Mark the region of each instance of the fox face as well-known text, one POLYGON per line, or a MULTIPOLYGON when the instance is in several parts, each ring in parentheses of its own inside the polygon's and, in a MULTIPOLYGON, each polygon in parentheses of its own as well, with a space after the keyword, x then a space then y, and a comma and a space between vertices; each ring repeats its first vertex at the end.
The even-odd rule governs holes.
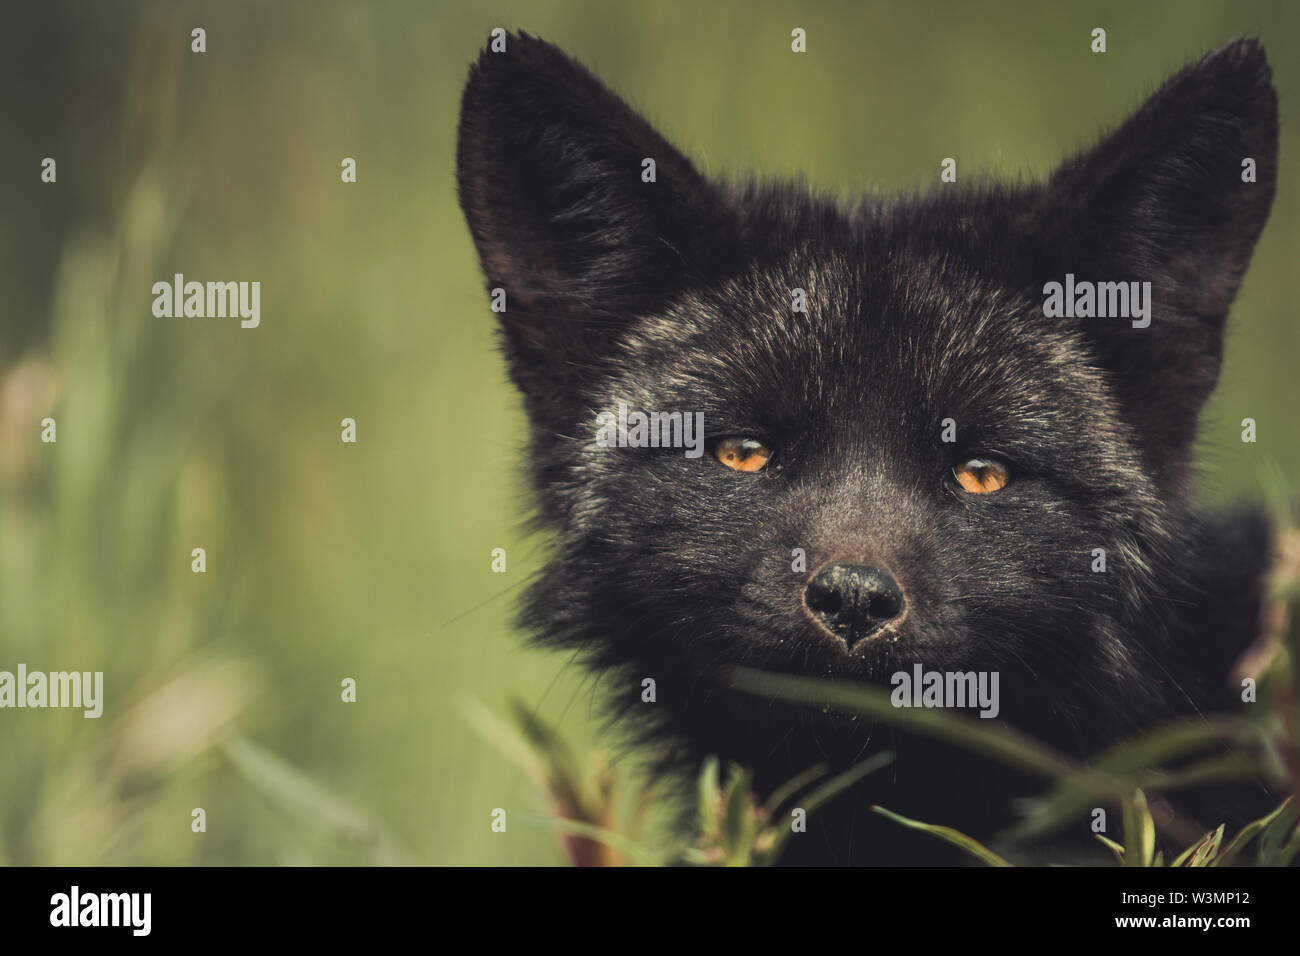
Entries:
POLYGON ((1267 63, 1257 43, 1239 40, 1175 75, 1117 131, 1040 182, 1013 187, 941 185, 930 197, 837 204, 791 184, 714 183, 592 75, 553 46, 522 34, 476 63, 463 96, 458 157, 460 198, 490 287, 506 290, 500 343, 533 425, 531 475, 544 523, 556 532, 554 557, 525 602, 523 622, 543 640, 583 649, 591 665, 617 675, 604 685, 646 736, 671 740, 691 756, 718 752, 780 775, 826 758, 843 762, 874 745, 870 725, 799 713, 728 690, 724 674, 734 666, 883 683, 911 668, 999 673, 1002 719, 1074 752, 1089 752, 1162 716, 1226 703, 1228 666, 1253 635, 1266 530, 1253 519, 1222 525, 1197 515, 1187 501, 1197 417, 1218 376, 1226 317, 1270 208, 1276 182, 1277 108, 1267 63), (699 452, 597 440, 615 413, 703 415, 699 452), (657 681, 658 703, 649 716, 639 697, 645 677, 657 681))

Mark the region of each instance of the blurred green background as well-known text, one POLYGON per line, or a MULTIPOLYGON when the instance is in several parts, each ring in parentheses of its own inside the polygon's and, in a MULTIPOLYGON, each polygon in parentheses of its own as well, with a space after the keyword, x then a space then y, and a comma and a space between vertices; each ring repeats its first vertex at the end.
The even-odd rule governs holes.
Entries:
POLYGON ((1171 71, 1234 36, 1255 33, 1269 49, 1283 108, 1283 166, 1277 203, 1237 304, 1223 383, 1205 423, 1205 495, 1219 501, 1256 494, 1276 469, 1291 475, 1300 463, 1294 273, 1300 205, 1290 172, 1300 126, 1300 4, 1277 2, 1077 3, 838 2, 261 3, 7 3, 0 45, 0 290, 0 668, 104 670, 105 716, 86 721, 78 711, 0 710, 0 864, 417 862, 440 864, 556 863, 563 859, 553 835, 533 826, 490 832, 493 807, 540 813, 546 805, 517 767, 475 733, 461 712, 467 698, 501 713, 512 696, 535 706, 581 745, 610 739, 601 724, 596 687, 562 656, 525 649, 510 624, 512 597, 544 553, 545 541, 523 533, 525 423, 500 361, 472 247, 454 195, 453 157, 458 102, 467 67, 494 26, 525 29, 564 46, 646 114, 709 173, 803 174, 813 186, 841 194, 931 188, 942 157, 957 157, 959 176, 1035 177, 1124 117, 1171 71), (195 280, 260 280, 262 326, 244 331, 234 319, 154 319, 150 286, 177 271, 195 280), (1089 52, 1089 31, 1107 28, 1108 53, 1089 52), (1257 419, 1259 443, 1242 445, 1239 421, 1257 419), (40 420, 57 418, 58 443, 40 443, 40 420), (807 29, 808 54, 789 52, 793 27, 807 29), (358 183, 340 182, 341 158, 357 159, 358 183), (358 443, 340 442, 342 418, 357 419, 358 443), (40 161, 57 159, 58 183, 40 182, 40 161), (207 548, 207 573, 190 572, 193 547, 207 548), (207 53, 189 51, 193 27, 207 29, 207 53), (357 679, 358 702, 340 702, 342 678, 357 679), (508 573, 492 574, 490 552, 507 549, 508 573), (191 833, 193 807, 207 810, 207 833, 191 833))

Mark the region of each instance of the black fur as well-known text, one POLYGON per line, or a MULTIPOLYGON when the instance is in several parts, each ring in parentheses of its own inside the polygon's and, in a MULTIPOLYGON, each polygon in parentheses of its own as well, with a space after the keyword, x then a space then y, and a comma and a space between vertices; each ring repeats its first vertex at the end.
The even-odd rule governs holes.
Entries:
MULTIPOLYGON (((842 207, 794 185, 714 184, 591 74, 553 46, 521 33, 473 66, 461 106, 458 190, 490 286, 507 289, 503 350, 534 427, 532 476, 545 524, 557 532, 552 562, 528 595, 523 621, 543 642, 582 649, 633 732, 670 748, 685 768, 711 753, 754 767, 763 790, 822 760, 838 768, 883 747, 897 747, 897 764, 867 782, 865 797, 901 812, 986 835, 1006 816, 1009 795, 1032 790, 1030 782, 859 720, 801 711, 730 691, 722 675, 730 665, 876 681, 920 661, 927 669, 1000 671, 1004 720, 1071 754, 1084 755, 1172 715, 1230 708, 1229 666, 1255 636, 1269 531, 1256 515, 1208 520, 1188 503, 1197 415, 1218 378, 1226 316, 1270 209, 1276 182, 1277 105, 1264 52, 1254 40, 1237 40, 1172 77, 1121 129, 1041 183, 1015 188, 944 185, 929 197, 842 207), (846 647, 815 624, 801 603, 806 580, 833 559, 889 567, 907 595, 908 614, 892 637, 846 647), (703 410, 709 436, 758 435, 777 451, 768 470, 746 475, 674 450, 597 448, 595 415, 622 402, 637 410, 703 410), (1072 271, 1079 279, 1152 281, 1152 326, 1135 330, 1126 319, 1045 319, 1042 286, 1072 271), (950 484, 954 463, 992 453, 1013 463, 1014 481, 994 495, 965 495, 950 484), (640 703, 641 678, 656 678, 658 703, 640 703), (791 289, 808 290, 808 313, 791 313, 791 289), (791 572, 791 549, 807 549, 807 574, 791 572), (958 443, 940 442, 941 420, 957 420, 958 443), (641 182, 642 158, 657 160, 657 183, 641 182), (1257 183, 1241 182, 1242 158, 1257 160, 1257 183), (1107 550, 1108 572, 1092 573, 1092 549, 1107 550)), ((790 849, 793 861, 906 863, 944 859, 931 839, 844 808, 824 815, 790 849)))

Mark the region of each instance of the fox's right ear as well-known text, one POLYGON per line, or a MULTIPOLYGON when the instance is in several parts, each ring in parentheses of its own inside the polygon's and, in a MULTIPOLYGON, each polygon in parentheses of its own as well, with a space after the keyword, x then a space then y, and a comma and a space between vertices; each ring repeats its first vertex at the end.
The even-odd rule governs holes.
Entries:
POLYGON ((1142 431, 1146 455, 1165 474, 1186 478, 1200 410, 1218 380, 1228 313, 1270 212, 1278 177, 1278 101, 1264 49, 1255 39, 1241 37, 1176 73, 1125 123, 1093 149, 1062 165, 1039 193, 1019 228, 1029 251, 1031 285, 1037 290, 1070 274, 1089 281, 1151 282, 1149 328, 1107 318, 1077 322, 1110 375, 1131 421, 1142 431))
POLYGON ((727 199, 641 117, 578 63, 547 42, 522 34, 506 34, 504 52, 484 51, 472 69, 462 100, 457 158, 459 196, 490 287, 505 289, 506 311, 500 315, 512 374, 533 411, 579 392, 584 376, 611 355, 617 337, 636 316, 654 311, 688 285, 719 276, 736 265, 740 244, 739 225, 727 199))

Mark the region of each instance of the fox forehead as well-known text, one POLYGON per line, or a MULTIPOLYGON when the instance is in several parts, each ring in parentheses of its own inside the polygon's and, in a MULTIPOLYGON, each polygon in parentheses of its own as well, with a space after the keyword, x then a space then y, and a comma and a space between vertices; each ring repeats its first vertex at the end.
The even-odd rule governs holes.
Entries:
POLYGON ((1105 385, 1077 331, 1044 317, 1032 297, 1011 291, 940 253, 868 262, 854 251, 791 251, 783 262, 756 264, 745 273, 715 285, 692 287, 661 312, 636 322, 610 358, 614 386, 660 402, 672 396, 705 401, 724 395, 739 401, 776 391, 787 404, 809 409, 844 400, 832 393, 842 389, 874 403, 883 393, 895 400, 916 389, 928 407, 997 400, 1019 405, 1040 396, 1028 383, 1055 382, 1051 395, 1093 402, 1105 400, 1105 385))

